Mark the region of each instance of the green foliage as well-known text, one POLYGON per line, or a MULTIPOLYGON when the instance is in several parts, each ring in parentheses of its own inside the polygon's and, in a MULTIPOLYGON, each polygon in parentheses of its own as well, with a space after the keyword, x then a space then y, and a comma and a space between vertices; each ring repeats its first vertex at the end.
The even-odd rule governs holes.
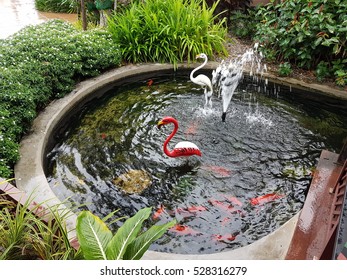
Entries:
POLYGON ((315 69, 321 61, 329 62, 329 72, 334 62, 338 60, 343 61, 335 71, 334 75, 337 79, 339 73, 343 76, 342 72, 346 72, 347 66, 347 50, 346 46, 347 38, 347 1, 343 0, 322 0, 318 1, 294 0, 289 0, 285 1, 281 1, 277 4, 271 3, 263 7, 259 8, 258 15, 261 19, 257 27, 256 39, 267 49, 274 50, 277 61, 286 61, 305 69, 315 69))
POLYGON ((96 0, 94 1, 96 9, 100 10, 104 10, 113 8, 114 4, 115 3, 111 0, 96 0))
POLYGON ((286 62, 279 64, 278 72, 279 76, 289 76, 292 72, 291 64, 287 62, 286 62))
POLYGON ((237 10, 232 12, 230 18, 230 25, 229 27, 232 33, 236 36, 242 38, 247 38, 252 39, 255 34, 257 22, 256 18, 257 14, 257 10, 255 8, 253 9, 250 8, 245 11, 243 11, 237 10))
POLYGON ((63 96, 71 91, 76 83, 86 78, 98 75, 103 71, 119 65, 121 59, 119 50, 115 45, 109 33, 101 30, 93 30, 85 32, 77 31, 71 24, 58 20, 52 20, 40 25, 26 27, 8 39, 0 40, 0 161, 0 177, 7 178, 11 176, 13 166, 18 159, 18 143, 24 133, 26 133, 38 111, 45 107, 52 100, 63 96))
POLYGON ((0 206, 0 260, 34 259, 51 260, 80 259, 81 253, 72 247, 69 241, 68 232, 65 225, 65 220, 69 214, 68 210, 64 213, 60 210, 58 205, 50 209, 46 209, 43 213, 44 207, 40 204, 35 204, 31 196, 22 206, 20 203, 15 204, 2 195, 0 206))
POLYGON ((341 60, 343 59, 339 59, 332 62, 336 85, 343 86, 347 85, 347 59, 341 60))
POLYGON ((151 227, 146 231, 141 233, 141 229, 144 221, 149 218, 151 212, 151 208, 145 208, 140 210, 132 217, 126 220, 124 224, 118 229, 115 235, 113 235, 105 223, 99 218, 88 211, 82 211, 77 218, 77 224, 76 228, 78 240, 80 244, 82 252, 85 258, 89 260, 118 260, 122 259, 131 260, 136 260, 140 259, 154 241, 160 238, 165 232, 168 229, 176 224, 175 220, 162 225, 155 225, 151 227))
POLYGON ((159 0, 149 0, 134 3, 122 12, 110 17, 108 21, 108 28, 117 44, 119 44, 122 52, 123 58, 130 62, 169 62, 175 65, 179 62, 186 60, 190 61, 195 58, 196 54, 203 52, 210 56, 217 53, 226 55, 226 50, 224 44, 224 39, 226 36, 226 29, 224 20, 217 22, 213 13, 216 6, 217 2, 209 9, 203 0, 169 0, 165 1, 159 0))
POLYGON ((79 1, 71 0, 35 0, 35 6, 37 10, 45 12, 66 13, 76 13, 77 11, 77 6, 79 5, 79 1))
POLYGON ((316 73, 317 80, 321 82, 326 78, 327 78, 331 76, 331 70, 328 63, 324 61, 322 61, 317 65, 316 69, 315 73, 316 73))
MULTIPOLYGON (((72 212, 68 209, 63 209, 59 204, 49 208, 48 209, 46 203, 38 204, 34 202, 34 197, 30 196, 23 204, 14 202, 10 199, 9 194, 0 194, 0 260, 16 260, 20 259, 33 260, 63 260, 86 259, 100 260, 105 259, 119 259, 136 260, 140 259, 154 241, 160 238, 168 229, 176 224, 176 220, 160 225, 153 225, 147 231, 142 231, 142 226, 145 220, 149 218, 152 208, 147 208, 141 209, 132 217, 126 220, 122 226, 118 229, 115 235, 110 231, 105 222, 111 219, 116 211, 108 215, 102 220, 88 211, 83 211, 78 215, 76 228, 78 240, 80 247, 77 251, 73 246, 68 236, 69 232, 66 226, 66 222, 72 212)), ((4 181, 0 181, 0 185, 13 180, 9 179, 4 181)), ((108 223, 110 225, 120 219, 116 219, 108 223)))

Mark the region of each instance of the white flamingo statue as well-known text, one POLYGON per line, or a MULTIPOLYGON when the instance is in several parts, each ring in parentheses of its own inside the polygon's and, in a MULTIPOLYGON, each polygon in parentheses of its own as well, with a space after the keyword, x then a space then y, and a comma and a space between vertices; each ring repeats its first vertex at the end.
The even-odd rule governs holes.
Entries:
POLYGON ((211 81, 206 75, 200 74, 195 77, 194 78, 194 73, 205 66, 207 63, 208 59, 206 54, 202 53, 198 55, 197 54, 196 59, 200 58, 204 59, 204 63, 193 70, 192 71, 190 75, 190 80, 194 83, 203 87, 204 88, 205 102, 205 107, 209 106, 211 109, 212 105, 212 100, 211 100, 213 92, 213 89, 211 81))

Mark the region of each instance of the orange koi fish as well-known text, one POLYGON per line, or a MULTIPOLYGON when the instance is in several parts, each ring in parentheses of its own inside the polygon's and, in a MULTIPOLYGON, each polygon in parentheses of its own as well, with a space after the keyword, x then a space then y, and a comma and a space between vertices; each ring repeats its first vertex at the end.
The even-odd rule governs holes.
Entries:
POLYGON ((254 198, 250 199, 250 203, 254 206, 255 205, 261 205, 265 203, 279 199, 285 196, 285 195, 274 193, 270 193, 272 194, 268 194, 254 198))
POLYGON ((214 172, 215 173, 220 176, 224 177, 228 177, 231 176, 232 173, 231 170, 225 168, 220 166, 206 165, 200 167, 205 170, 214 172))
POLYGON ((208 200, 208 202, 214 206, 215 206, 225 211, 230 212, 235 212, 236 210, 232 205, 228 204, 228 205, 220 201, 216 200, 208 200))
POLYGON ((207 209, 203 206, 189 206, 191 207, 183 208, 176 208, 175 210, 176 212, 184 217, 189 217, 199 212, 206 211, 207 209))
POLYGON ((243 205, 241 201, 235 197, 231 196, 226 196, 224 197, 234 205, 240 206, 241 207, 243 205))
POLYGON ((231 241, 235 240, 236 236, 235 236, 231 234, 223 235, 218 235, 216 234, 212 236, 212 239, 216 241, 231 241))
POLYGON ((171 232, 173 232, 179 235, 195 235, 199 234, 199 232, 194 230, 191 228, 185 225, 184 225, 177 224, 168 230, 171 232))
POLYGON ((207 209, 203 206, 191 206, 187 208, 187 211, 195 213, 195 212, 206 211, 207 209))
POLYGON ((231 218, 230 217, 226 217, 221 221, 221 225, 224 226, 226 225, 230 222, 231 218))
POLYGON ((152 218, 154 219, 158 219, 165 210, 164 204, 163 206, 162 203, 160 206, 153 215, 152 218))
POLYGON ((147 83, 148 88, 149 87, 153 84, 153 80, 151 78, 147 83))
POLYGON ((191 122, 187 129, 185 131, 185 135, 195 135, 197 132, 197 123, 195 122, 191 122))

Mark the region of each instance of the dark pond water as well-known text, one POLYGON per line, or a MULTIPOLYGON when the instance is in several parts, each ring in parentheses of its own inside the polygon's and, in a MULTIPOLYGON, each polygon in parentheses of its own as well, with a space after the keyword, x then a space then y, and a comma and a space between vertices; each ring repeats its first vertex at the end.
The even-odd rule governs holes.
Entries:
POLYGON ((264 85, 259 87, 246 79, 234 95, 228 110, 226 123, 221 121, 222 103, 216 96, 213 100, 213 110, 203 110, 204 101, 203 90, 189 81, 189 73, 154 75, 153 84, 148 85, 149 79, 135 80, 113 88, 101 98, 92 102, 73 117, 68 128, 63 134, 57 135, 57 142, 46 158, 49 164, 47 174, 51 188, 60 199, 69 201, 78 206, 83 205, 101 218, 119 208, 118 216, 131 215, 143 207, 153 206, 154 212, 162 206, 164 210, 157 218, 152 217, 148 224, 167 222, 176 217, 181 227, 170 230, 149 249, 158 251, 191 254, 214 253, 247 245, 272 232, 287 221, 302 208, 311 178, 311 173, 316 165, 322 148, 338 152, 347 133, 346 103, 336 100, 319 98, 313 93, 309 94, 269 84, 263 93, 264 85), (177 141, 187 140, 195 143, 202 150, 202 156, 186 159, 168 158, 162 151, 163 142, 174 128, 169 125, 160 130, 156 127, 157 122, 166 115, 174 116, 179 122, 179 129, 170 146, 172 148, 177 141), (150 180, 150 186, 139 194, 127 194, 115 183, 115 179, 131 170, 142 171, 150 180))

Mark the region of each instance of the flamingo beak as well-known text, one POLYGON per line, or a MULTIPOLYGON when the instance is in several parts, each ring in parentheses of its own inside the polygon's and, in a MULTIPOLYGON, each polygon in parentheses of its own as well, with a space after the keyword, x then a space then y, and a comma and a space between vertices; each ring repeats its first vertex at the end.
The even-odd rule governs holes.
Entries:
POLYGON ((165 123, 163 121, 159 121, 157 124, 157 128, 160 129, 165 123))

